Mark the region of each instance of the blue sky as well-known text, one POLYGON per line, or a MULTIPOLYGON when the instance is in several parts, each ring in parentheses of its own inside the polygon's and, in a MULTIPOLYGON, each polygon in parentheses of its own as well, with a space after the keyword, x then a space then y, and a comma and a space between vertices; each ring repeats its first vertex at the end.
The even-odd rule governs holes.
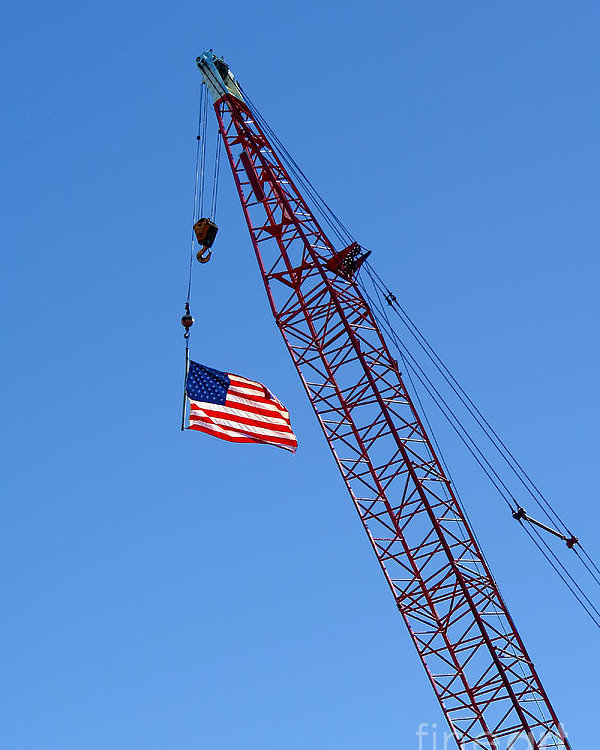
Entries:
MULTIPOLYGON (((4 594, 1 746, 17 750, 310 749, 417 748, 417 724, 443 720, 269 313, 229 172, 223 169, 214 260, 195 271, 193 356, 207 364, 264 380, 289 408, 301 446, 296 456, 259 446, 237 446, 178 430, 184 352, 179 321, 185 297, 199 77, 193 59, 208 46, 223 54, 261 111, 359 240, 373 250, 372 261, 486 414, 598 559, 598 294, 599 103, 597 93, 600 11, 596 3, 286 3, 200 4, 179 2, 13 4, 5 13, 2 44, 4 205, 4 479, 1 582, 4 594)), ((577 609, 460 450, 449 442, 446 450, 478 534, 548 692, 576 747, 594 747, 598 633, 577 609)))

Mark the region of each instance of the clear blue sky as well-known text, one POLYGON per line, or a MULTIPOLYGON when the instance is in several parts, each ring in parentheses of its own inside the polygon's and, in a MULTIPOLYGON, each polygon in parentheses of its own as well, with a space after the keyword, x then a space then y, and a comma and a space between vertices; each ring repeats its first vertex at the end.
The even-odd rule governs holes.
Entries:
MULTIPOLYGON (((2 662, 0 746, 13 750, 301 750, 417 748, 417 724, 443 720, 270 315, 228 170, 223 170, 215 260, 195 273, 193 355, 202 362, 264 380, 289 407, 301 445, 295 456, 266 447, 233 445, 178 430, 183 360, 180 320, 185 294, 199 77, 193 58, 209 46, 224 55, 263 113, 361 242, 374 250, 372 260, 474 398, 598 558, 598 328, 600 121, 598 94, 600 7, 594 2, 467 2, 145 3, 14 3, 5 11, 0 49, 4 112, 0 125, 3 156, 3 387, 2 662)), ((576 749, 593 748, 597 740, 598 636, 467 461, 450 446, 463 497, 513 614, 576 749)))

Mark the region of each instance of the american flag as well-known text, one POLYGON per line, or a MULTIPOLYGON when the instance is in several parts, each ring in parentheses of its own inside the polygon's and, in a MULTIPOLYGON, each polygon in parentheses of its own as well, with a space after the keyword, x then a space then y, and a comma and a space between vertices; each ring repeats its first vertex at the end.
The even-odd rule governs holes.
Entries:
POLYGON ((239 376, 210 368, 190 360, 186 383, 186 392, 190 402, 189 429, 198 430, 228 441, 237 442, 270 444, 295 452, 298 443, 291 427, 289 413, 273 394, 262 384, 239 376))

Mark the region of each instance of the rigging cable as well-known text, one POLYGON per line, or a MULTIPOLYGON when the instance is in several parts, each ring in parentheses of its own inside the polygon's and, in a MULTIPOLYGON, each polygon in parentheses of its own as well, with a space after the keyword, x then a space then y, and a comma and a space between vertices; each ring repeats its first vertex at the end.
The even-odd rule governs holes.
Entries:
POLYGON ((371 278, 373 285, 377 286, 376 278, 386 292, 386 296, 390 298, 390 306, 396 313, 455 394, 460 400, 518 478, 521 483, 532 497, 549 521, 557 523, 565 533, 570 535, 568 528, 525 471, 521 465, 456 379, 416 325, 397 300, 371 265, 367 262, 367 272, 371 278), (548 506, 548 510, 542 506, 532 490, 526 483, 525 478, 548 506))
MULTIPOLYGON (((456 395, 549 520, 556 523, 571 537, 571 532, 554 509, 449 370, 370 264, 366 262, 366 269, 378 296, 379 306, 375 305, 364 286, 359 286, 372 307, 385 319, 387 331, 393 339, 413 386, 411 370, 468 449, 512 512, 520 506, 516 499, 449 405, 420 366, 404 342, 400 340, 388 318, 380 296, 381 291, 385 291, 385 298, 456 395)), ((255 119, 277 147, 281 161, 312 200, 319 214, 342 243, 350 244, 355 239, 320 194, 244 90, 240 85, 243 96, 255 119)), ((596 624, 599 624, 557 568, 561 567, 565 574, 599 616, 598 612, 545 541, 540 538, 555 562, 551 564, 563 581, 596 624)), ((600 574, 600 570, 583 547, 579 544, 582 553, 588 561, 589 566, 576 549, 577 555, 596 582, 600 585, 600 581, 594 572, 600 574)), ((218 171, 216 168, 213 189, 212 218, 216 209, 216 191, 218 187, 218 171)), ((440 452, 440 459, 449 477, 449 473, 440 452)), ((526 529, 529 536, 533 538, 530 532, 526 529)), ((548 554, 543 555, 549 560, 548 554)), ((424 418, 428 421, 424 411, 424 418)))
MULTIPOLYGON (((391 293, 377 272, 367 260, 365 267, 376 290, 377 286, 374 276, 385 291, 386 300, 391 299, 391 307, 400 318, 448 384, 495 447, 550 522, 556 522, 567 536, 573 536, 565 523, 482 413, 450 371, 408 314, 391 293)), ((278 148, 281 160, 312 199, 323 218, 341 242, 350 244, 353 240, 352 235, 317 190, 245 91, 241 89, 244 97, 256 119, 278 148)), ((600 570, 580 543, 574 550, 590 575, 600 586, 600 570)), ((513 506, 487 471, 483 470, 513 511, 513 506)), ((482 464, 460 433, 458 434, 482 468, 482 464)), ((507 488, 491 465, 486 461, 489 468, 501 483, 503 487, 507 488)), ((469 441, 474 442, 452 412, 458 425, 464 430, 469 441)), ((513 502, 518 506, 515 496, 508 491, 513 502)), ((407 364, 400 347, 398 347, 402 360, 407 364)), ((388 328, 394 330, 388 319, 388 328)), ((481 454, 479 448, 475 445, 476 450, 481 454)))
MULTIPOLYGON (((512 508, 509 500, 490 474, 486 467, 497 477, 512 499, 516 502, 515 498, 500 478, 478 446, 474 445, 483 460, 478 458, 459 431, 457 425, 465 432, 470 441, 474 443, 452 410, 429 379, 405 344, 391 326, 387 317, 385 308, 382 304, 380 296, 377 302, 371 298, 362 281, 356 280, 372 309, 378 322, 387 332, 390 336, 403 361, 409 367, 409 378, 411 369, 432 400, 450 423, 470 452, 506 503, 512 508)), ((584 610, 596 625, 600 628, 600 612, 596 607, 539 532, 535 526, 531 527, 539 541, 534 538, 529 527, 521 523, 526 532, 584 610)), ((463 512, 465 507, 460 503, 463 512)), ((375 286, 375 291, 379 294, 375 286)))
POLYGON ((219 131, 217 131, 217 139, 215 153, 215 162, 213 180, 210 214, 210 220, 215 222, 216 218, 217 202, 220 166, 221 146, 222 140, 219 131))
MULTIPOLYGON (((461 439, 507 504, 511 511, 515 510, 518 504, 515 498, 467 432, 454 413, 421 369, 422 373, 447 409, 446 413, 423 381, 423 379, 415 369, 408 364, 403 348, 396 343, 400 357, 403 362, 416 397, 443 467, 450 481, 454 484, 446 463, 443 458, 417 390, 414 386, 411 370, 413 370, 431 397, 444 414, 461 439), (491 475, 490 470, 514 502, 514 506, 491 475), (481 461, 467 441, 472 442, 474 449, 481 455, 481 461), (460 429, 464 432, 465 437, 461 434, 460 429)), ((240 86, 243 95, 254 117, 273 143, 278 146, 279 156, 282 162, 312 200, 318 211, 343 245, 353 243, 354 238, 323 198, 273 130, 260 113, 256 106, 240 86)), ((594 617, 562 575, 561 578, 596 624, 594 617)), ((385 308, 379 299, 381 310, 388 323, 388 333, 394 337, 394 330, 385 312, 385 308)), ((457 501, 468 520, 467 513, 454 485, 457 501)), ((373 303, 365 289, 360 287, 369 300, 369 304, 374 307, 373 303)), ((597 612, 585 594, 581 592, 593 609, 597 612)), ((377 286, 373 284, 376 291, 379 297, 377 286)), ((407 351, 408 357, 412 357, 411 352, 407 351)), ((573 584, 579 588, 574 580, 573 584)), ((476 538, 477 543, 481 546, 476 538)), ((556 562, 561 565, 560 561, 556 562)))
MULTIPOLYGON (((493 445, 547 518, 552 523, 553 519, 568 537, 573 538, 571 531, 504 442, 469 396, 395 297, 372 266, 367 261, 366 270, 375 289, 379 288, 385 295, 386 300, 419 345, 483 432, 493 445), (543 503, 537 498, 531 488, 535 491, 543 503)), ((578 558, 595 582, 600 586, 600 570, 579 540, 573 548, 578 558)))
MULTIPOLYGON (((402 351, 398 350, 399 355, 403 364, 411 389, 419 406, 419 414, 422 415, 431 440, 443 469, 453 489, 456 501, 467 522, 484 564, 483 567, 477 560, 474 564, 476 569, 482 574, 490 576, 499 592, 498 585, 479 538, 457 485, 455 482, 438 442, 412 375, 412 370, 406 360, 402 351)), ((526 671, 522 661, 523 655, 512 640, 508 638, 509 634, 504 618, 498 617, 498 624, 507 640, 507 650, 516 660, 520 674, 526 679, 526 671)), ((466 545, 469 540, 468 534, 462 524, 458 524, 459 533, 462 540, 466 545)), ((508 607, 501 594, 499 594, 503 606, 509 619, 513 619, 508 607)), ((443 482, 443 490, 447 499, 450 495, 447 486, 443 482)), ((542 707, 541 701, 536 697, 536 705, 539 711, 542 707)))
MULTIPOLYGON (((203 130, 205 126, 206 119, 205 114, 205 103, 206 99, 205 90, 205 85, 201 84, 197 132, 196 139, 196 158, 192 221, 192 226, 196 220, 199 189, 200 187, 200 202, 202 202, 203 196, 204 153, 205 149, 204 145, 203 130)), ((188 280, 186 302, 189 305, 191 293, 193 262, 194 254, 194 244, 195 236, 193 230, 192 231, 190 250, 188 280)))
POLYGON ((373 310, 374 314, 380 325, 389 335, 398 351, 402 351, 411 364, 415 375, 475 459, 512 512, 516 510, 518 506, 517 500, 493 468, 483 453, 475 443, 456 415, 436 388, 406 346, 401 340, 385 316, 385 308, 381 308, 379 304, 371 298, 363 284, 359 281, 359 286, 373 310), (497 478, 493 478, 490 472, 497 478))
POLYGON ((200 179, 200 192, 197 210, 194 216, 194 222, 203 215, 204 209, 205 185, 206 156, 207 130, 207 123, 208 119, 207 115, 208 107, 208 90, 203 83, 204 90, 203 109, 201 116, 202 125, 201 130, 201 141, 202 145, 201 150, 200 179))
MULTIPOLYGON (((204 182, 205 154, 207 111, 207 93, 206 86, 202 83, 200 88, 198 122, 196 138, 196 153, 192 221, 193 226, 196 221, 198 213, 202 208, 204 197, 204 182)), ((189 346, 190 330, 194 322, 190 309, 190 304, 195 238, 195 233, 192 228, 187 290, 184 314, 180 320, 184 328, 185 352, 185 370, 183 388, 181 430, 185 430, 186 408, 187 403, 186 394, 186 384, 189 365, 189 346)))
POLYGON ((312 182, 298 164, 272 128, 261 114, 256 106, 241 86, 239 87, 247 104, 256 120, 270 138, 271 142, 277 145, 280 153, 276 154, 284 165, 314 202, 314 206, 342 244, 351 244, 354 240, 352 235, 320 194, 312 182))
POLYGON ((575 598, 597 627, 600 628, 600 613, 597 608, 593 605, 577 584, 573 581, 575 585, 589 604, 595 615, 591 612, 565 578, 559 569, 559 566, 572 581, 573 579, 566 569, 564 565, 556 556, 538 530, 534 527, 521 524, 526 533, 575 598), (546 547, 546 552, 541 546, 546 547), (537 541, 535 536, 538 537, 537 541))

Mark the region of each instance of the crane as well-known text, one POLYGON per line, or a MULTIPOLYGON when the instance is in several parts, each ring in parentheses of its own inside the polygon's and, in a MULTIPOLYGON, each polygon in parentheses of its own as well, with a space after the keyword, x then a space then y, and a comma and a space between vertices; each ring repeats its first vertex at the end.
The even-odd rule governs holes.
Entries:
POLYGON ((227 64, 210 50, 196 59, 205 85, 212 96, 219 132, 235 183, 272 312, 383 573, 458 747, 510 748, 524 736, 533 750, 571 747, 512 618, 401 373, 355 276, 369 253, 356 242, 337 249, 293 179, 274 140, 227 64))

